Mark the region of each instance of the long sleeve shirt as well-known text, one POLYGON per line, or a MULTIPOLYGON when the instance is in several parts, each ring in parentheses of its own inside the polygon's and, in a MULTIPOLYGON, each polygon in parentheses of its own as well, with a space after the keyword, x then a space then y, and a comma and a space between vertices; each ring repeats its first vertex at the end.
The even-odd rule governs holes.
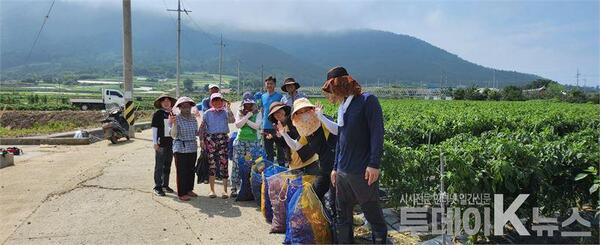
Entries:
POLYGON ((168 124, 168 118, 169 114, 166 110, 158 109, 153 115, 151 124, 152 130, 152 138, 153 144, 158 144, 162 147, 172 148, 172 139, 170 135, 170 128, 168 124))
POLYGON ((335 170, 351 174, 364 174, 366 167, 379 168, 383 151, 383 146, 384 130, 382 109, 376 96, 366 93, 364 93, 353 98, 343 116, 344 125, 338 128, 338 142, 336 146, 336 155, 334 165, 335 170))

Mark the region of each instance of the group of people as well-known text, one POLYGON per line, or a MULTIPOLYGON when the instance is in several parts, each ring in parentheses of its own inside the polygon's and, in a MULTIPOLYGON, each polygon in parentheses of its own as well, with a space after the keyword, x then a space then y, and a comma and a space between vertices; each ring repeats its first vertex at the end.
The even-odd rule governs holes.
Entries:
MULTIPOLYGON (((292 78, 286 78, 281 88, 283 95, 275 91, 277 80, 269 75, 264 81, 266 92, 260 95, 245 93, 239 109, 235 114, 231 111, 230 103, 219 93, 219 86, 209 85, 210 96, 197 104, 189 97, 174 98, 167 95, 160 96, 153 104, 159 109, 154 113, 152 121, 153 142, 156 155, 154 177, 155 183, 154 192, 161 196, 174 192, 169 186, 171 159, 174 158, 177 171, 177 194, 180 200, 187 201, 198 195, 193 192, 194 170, 199 145, 208 158, 210 191, 209 198, 217 197, 214 187, 215 179, 219 176, 223 181, 222 198, 228 198, 228 184, 229 180, 228 161, 229 123, 233 123, 238 130, 233 143, 233 160, 250 154, 253 149, 263 147, 268 160, 287 167, 291 170, 317 176, 313 186, 315 192, 324 205, 335 212, 335 242, 340 243, 353 243, 353 206, 358 203, 372 229, 373 243, 386 243, 387 229, 379 200, 379 168, 383 150, 383 137, 384 133, 382 109, 376 96, 362 91, 359 83, 342 67, 334 67, 328 71, 322 90, 329 100, 339 105, 336 121, 325 115, 321 104, 314 104, 299 91, 300 85, 292 78), (328 191, 335 198, 323 198, 328 191)), ((236 195, 241 183, 237 164, 233 164, 231 175, 231 196, 236 195)))

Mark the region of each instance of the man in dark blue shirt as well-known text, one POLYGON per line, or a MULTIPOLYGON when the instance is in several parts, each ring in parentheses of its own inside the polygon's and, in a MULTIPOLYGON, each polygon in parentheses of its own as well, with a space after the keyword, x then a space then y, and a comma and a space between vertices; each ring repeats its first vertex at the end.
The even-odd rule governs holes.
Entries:
POLYGON ((334 166, 331 176, 331 180, 336 189, 337 216, 336 225, 336 237, 339 244, 353 243, 353 206, 358 203, 372 229, 372 238, 374 243, 386 243, 387 228, 379 201, 379 170, 383 149, 383 139, 384 133, 382 109, 376 96, 368 93, 362 93, 361 86, 348 73, 344 67, 336 67, 329 70, 326 81, 322 88, 324 92, 331 95, 327 97, 341 104, 338 110, 338 141, 336 147, 334 166))

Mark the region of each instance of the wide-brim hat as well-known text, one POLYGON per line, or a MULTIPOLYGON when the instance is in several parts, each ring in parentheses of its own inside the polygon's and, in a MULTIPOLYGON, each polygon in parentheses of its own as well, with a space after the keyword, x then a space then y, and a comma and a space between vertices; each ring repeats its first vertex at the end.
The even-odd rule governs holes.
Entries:
POLYGON ((295 100, 293 104, 293 107, 294 109, 291 115, 292 119, 294 117, 295 113, 304 108, 315 108, 315 104, 314 106, 307 98, 300 98, 296 100, 295 100))
POLYGON ((296 89, 296 90, 300 88, 300 84, 295 81, 295 79, 290 77, 291 78, 287 78, 284 80, 284 84, 281 86, 281 90, 285 92, 288 92, 286 88, 287 85, 295 85, 296 89))
POLYGON ((252 99, 254 97, 252 93, 250 92, 244 92, 242 98, 243 100, 248 99, 252 99))
POLYGON ((161 103, 165 98, 168 98, 171 102, 171 107, 172 105, 173 107, 177 100, 176 99, 172 97, 167 94, 163 94, 157 98, 154 102, 154 107, 158 109, 162 108, 161 103))
POLYGON ((245 99, 242 101, 242 105, 249 104, 256 104, 255 100, 254 100, 250 98, 246 98, 248 99, 245 99))
POLYGON ((281 109, 284 109, 286 116, 290 114, 291 110, 291 108, 287 105, 281 102, 275 102, 271 104, 269 111, 268 118, 272 123, 276 123, 277 120, 273 116, 275 112, 281 109))
POLYGON ((176 102, 174 106, 175 107, 179 107, 181 104, 186 103, 191 103, 193 107, 194 106, 197 104, 190 98, 185 96, 182 97, 180 97, 176 102))

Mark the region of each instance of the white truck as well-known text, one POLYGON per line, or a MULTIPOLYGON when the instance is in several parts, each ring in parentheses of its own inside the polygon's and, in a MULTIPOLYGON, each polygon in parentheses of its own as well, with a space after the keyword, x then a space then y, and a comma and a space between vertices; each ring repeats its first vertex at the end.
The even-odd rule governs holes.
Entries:
POLYGON ((109 89, 102 89, 102 99, 70 99, 70 103, 74 106, 78 107, 82 110, 95 109, 103 109, 108 108, 112 106, 123 106, 125 101, 123 94, 119 90, 109 89))

